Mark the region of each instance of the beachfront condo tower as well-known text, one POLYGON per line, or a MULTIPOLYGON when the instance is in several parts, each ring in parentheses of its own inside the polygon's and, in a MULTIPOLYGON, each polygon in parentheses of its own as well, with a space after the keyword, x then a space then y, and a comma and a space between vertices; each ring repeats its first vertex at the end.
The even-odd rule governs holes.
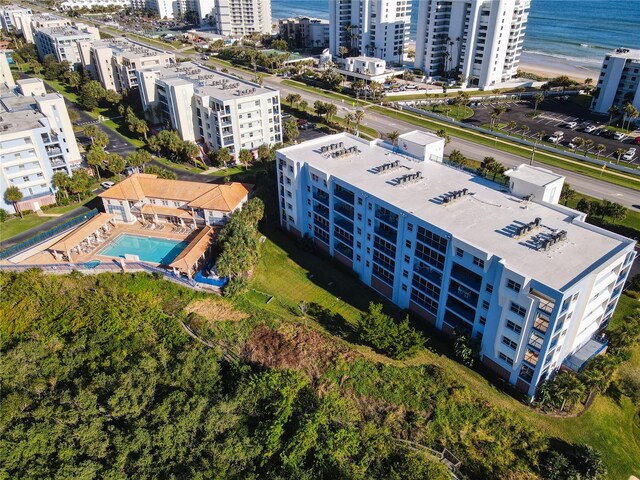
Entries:
POLYGON ((531 0, 424 0, 419 3, 415 59, 415 66, 423 70, 427 76, 455 80, 462 80, 465 85, 478 87, 482 89, 499 85, 516 77, 524 39, 525 29, 531 0))
POLYGON ((215 32, 221 35, 239 37, 250 35, 255 33, 262 34, 266 34, 271 33, 272 28, 271 19, 271 0, 215 0, 215 5, 213 11, 212 20, 215 32))
POLYGON ((443 333, 466 332, 479 341, 482 363, 527 395, 533 395, 538 384, 562 368, 580 371, 589 359, 607 349, 602 334, 613 314, 635 256, 635 241, 586 223, 584 213, 557 204, 565 178, 546 169, 523 165, 506 172, 508 183, 500 184, 443 162, 444 139, 428 133, 415 131, 400 135, 396 146, 380 141, 368 141, 346 133, 323 137, 278 150, 276 161, 281 226, 291 234, 311 240, 317 249, 354 272, 362 282, 443 333))
POLYGON ((401 63, 406 49, 409 36, 409 25, 411 13, 411 0, 334 0, 329 2, 330 10, 330 50, 332 55, 349 57, 362 56, 369 56, 383 59, 390 63, 401 63), (348 50, 343 56, 341 51, 344 46, 348 50))
POLYGON ((625 105, 630 102, 636 109, 640 111, 640 50, 624 48, 619 48, 605 56, 599 78, 593 96, 592 107, 594 111, 601 113, 607 113, 612 106, 617 106, 621 114, 625 105))

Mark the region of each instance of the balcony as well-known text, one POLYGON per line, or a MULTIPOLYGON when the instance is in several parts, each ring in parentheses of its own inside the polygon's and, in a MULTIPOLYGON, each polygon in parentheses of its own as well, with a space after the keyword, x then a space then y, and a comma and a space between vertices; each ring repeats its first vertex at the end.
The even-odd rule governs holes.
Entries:
POLYGON ((353 205, 354 201, 354 196, 353 192, 351 192, 337 185, 334 191, 334 195, 344 201, 352 205, 353 205))
POLYGON ((452 280, 449 287, 449 293, 453 295, 458 299, 474 308, 477 306, 479 295, 466 287, 465 287, 457 282, 452 280))
MULTIPOLYGON (((354 227, 352 222, 343 218, 339 217, 335 217, 334 224, 350 234, 353 234, 354 227)), ((328 213, 328 208, 327 211, 328 213)))
POLYGON ((546 317, 539 314, 537 314, 534 323, 533 328, 535 329, 544 335, 547 332, 549 324, 549 318, 546 317))
POLYGON ((533 289, 530 289, 529 294, 537 300, 539 301, 538 309, 546 314, 551 315, 555 307, 555 301, 549 297, 533 289))
POLYGON ((398 215, 391 212, 385 209, 376 209, 375 213, 375 217, 380 220, 396 228, 397 228, 398 224, 398 215))
POLYGON ((433 268, 421 262, 416 262, 413 271, 420 276, 438 285, 440 285, 442 281, 442 274, 433 268))
POLYGON ((479 293, 481 287, 482 281, 482 277, 468 269, 456 263, 455 262, 451 270, 451 275, 454 279, 479 293))
POLYGON ((375 234, 376 234, 388 241, 392 243, 395 243, 397 239, 397 235, 395 231, 391 229, 382 227, 378 227, 374 229, 375 234))
POLYGON ((320 203, 316 203, 313 208, 314 213, 318 214, 322 216, 327 219, 329 219, 329 209, 325 206, 320 203))
POLYGON ((456 314, 466 321, 472 323, 473 323, 475 316, 475 310, 472 308, 466 305, 459 300, 449 295, 447 299, 446 308, 456 314))
POLYGON ((326 193, 319 191, 318 191, 313 194, 313 199, 323 204, 328 207, 329 203, 329 195, 326 193))
POLYGON ((353 220, 354 212, 354 208, 345 204, 341 202, 338 202, 334 203, 334 211, 342 215, 350 220, 353 220))
POLYGON ((524 361, 526 362, 533 367, 537 367, 536 366, 539 360, 539 354, 531 349, 527 349, 524 356, 524 361))
POLYGON ((63 153, 61 148, 57 147, 53 148, 47 148, 46 151, 48 156, 50 157, 58 155, 60 155, 63 153))

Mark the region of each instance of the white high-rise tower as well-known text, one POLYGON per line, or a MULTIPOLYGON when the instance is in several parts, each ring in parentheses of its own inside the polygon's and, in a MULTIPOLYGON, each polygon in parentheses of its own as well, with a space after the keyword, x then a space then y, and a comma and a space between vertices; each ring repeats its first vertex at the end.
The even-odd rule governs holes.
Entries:
POLYGON ((381 58, 389 62, 400 63, 405 52, 408 40, 411 11, 411 0, 332 0, 330 4, 330 50, 333 55, 340 55, 341 46, 349 49, 348 56, 358 56, 363 55, 381 58))
POLYGON ((415 66, 424 70, 426 75, 447 77, 453 79, 462 78, 469 86, 490 87, 512 79, 516 77, 530 4, 530 0, 422 0, 419 4, 415 60, 415 66))

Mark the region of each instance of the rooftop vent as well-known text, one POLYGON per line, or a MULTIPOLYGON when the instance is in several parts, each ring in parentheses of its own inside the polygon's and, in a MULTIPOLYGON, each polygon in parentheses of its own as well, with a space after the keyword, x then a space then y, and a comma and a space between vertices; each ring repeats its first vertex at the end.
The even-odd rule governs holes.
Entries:
POLYGON ((536 228, 540 227, 542 219, 540 217, 536 217, 534 221, 530 222, 527 224, 517 227, 515 237, 519 237, 530 232, 536 228))
POLYGON ((406 174, 396 179, 396 186, 400 186, 407 185, 407 184, 420 182, 423 178, 422 176, 422 172, 418 171, 418 172, 406 174))
POLYGON ((387 173, 392 170, 399 168, 400 164, 400 160, 396 160, 394 161, 385 163, 377 167, 376 168, 376 174, 387 173))
POLYGON ((442 202, 445 206, 460 198, 469 194, 471 194, 471 192, 469 192, 467 188, 463 188, 463 189, 447 193, 442 196, 442 202))
POLYGON ((554 245, 559 242, 563 241, 567 239, 567 231, 563 230, 555 230, 546 238, 540 241, 538 245, 538 250, 542 250, 547 251, 554 245))

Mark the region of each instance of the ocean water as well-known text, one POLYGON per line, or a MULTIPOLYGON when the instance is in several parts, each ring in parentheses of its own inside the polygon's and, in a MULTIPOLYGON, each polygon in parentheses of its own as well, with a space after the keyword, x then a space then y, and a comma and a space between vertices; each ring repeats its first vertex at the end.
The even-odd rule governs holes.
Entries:
MULTIPOLYGON (((574 63, 590 66, 599 66, 607 52, 619 47, 624 47, 640 49, 640 0, 532 0, 531 9, 525 37, 524 50, 534 53, 549 55, 574 63)), ((329 0, 272 0, 272 15, 274 19, 303 15, 325 19, 329 19, 329 0)), ((414 0, 411 24, 411 38, 415 38, 415 33, 419 0, 414 0)))

